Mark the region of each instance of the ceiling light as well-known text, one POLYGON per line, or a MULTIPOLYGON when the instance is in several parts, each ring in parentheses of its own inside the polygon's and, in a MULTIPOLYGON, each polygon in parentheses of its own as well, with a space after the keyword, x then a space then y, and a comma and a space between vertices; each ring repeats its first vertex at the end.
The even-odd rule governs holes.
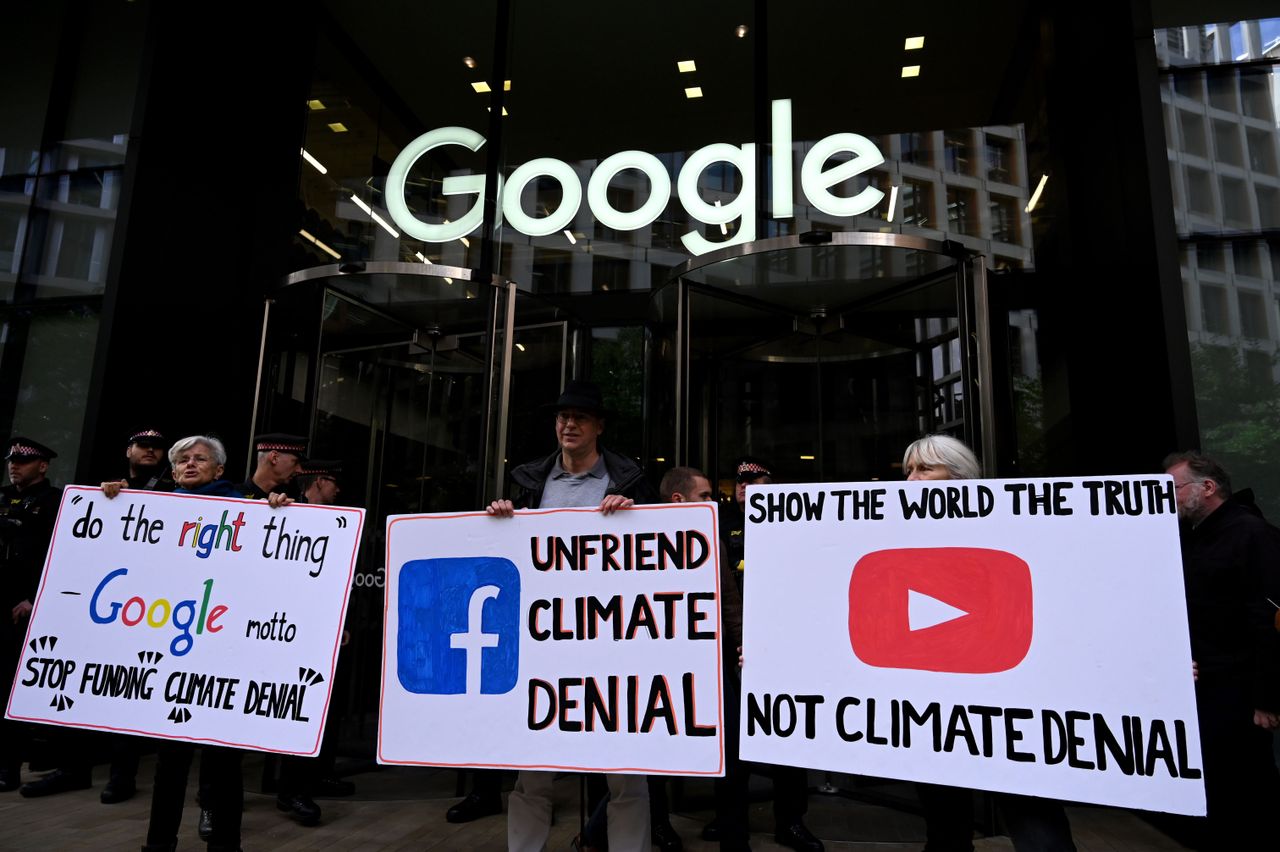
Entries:
POLYGON ((909 66, 903 66, 901 73, 901 77, 904 78, 918 77, 922 66, 916 65, 911 65, 909 66))
POLYGON ((526 347, 522 344, 520 343, 516 343, 515 346, 518 350, 522 352, 526 351, 526 347))
POLYGON ((568 230, 562 231, 571 244, 576 244, 576 239, 574 235, 568 230))
POLYGON ((815 460, 815 455, 801 455, 799 460, 811 461, 815 460))
POLYGON ((299 235, 316 246, 336 260, 341 260, 340 254, 305 230, 300 230, 299 235))
POLYGON ((696 71, 696 64, 695 60, 684 60, 677 62, 678 72, 681 73, 687 73, 696 71))
POLYGON ((463 61, 464 65, 468 68, 474 69, 477 64, 476 60, 470 56, 464 56, 463 61))
POLYGON ((655 461, 660 463, 665 462, 665 457, 657 457, 656 456, 655 461))
MULTIPOLYGON (((722 235, 727 235, 728 231, 725 223, 721 223, 719 227, 721 231, 722 235)), ((714 206, 718 208, 722 207, 721 201, 717 199, 714 206)))
POLYGON ((453 279, 449 277, 443 277, 443 281, 448 284, 451 285, 453 284, 453 279))
POLYGON ((465 236, 460 238, 460 242, 466 247, 469 248, 470 244, 469 239, 465 236))
POLYGON ((924 36, 917 36, 915 37, 906 37, 904 44, 904 50, 913 50, 922 49, 924 46, 924 36))
MULTIPOLYGON (((505 118, 509 114, 505 106, 502 110, 502 114, 505 118)), ((491 112, 491 107, 486 107, 486 112, 491 112)))
POLYGON ((899 187, 895 185, 891 187, 890 200, 887 216, 886 218, 888 222, 892 222, 894 218, 899 187))
POLYGON ((336 133, 341 133, 348 132, 348 128, 341 122, 334 122, 327 125, 330 130, 336 133))
POLYGON ((301 149, 301 154, 304 159, 322 174, 327 174, 327 169, 319 161, 308 152, 304 149, 301 149))
POLYGON ((366 203, 357 196, 352 195, 351 200, 367 214, 378 224, 394 237, 399 238, 400 234, 366 203))
POLYGON ((478 93, 488 93, 492 91, 488 83, 484 81, 477 81, 471 83, 473 90, 478 93))
POLYGON ((1048 174, 1043 174, 1027 205, 1024 212, 1031 213, 1039 201, 1048 179, 1048 174))
POLYGON ((739 38, 745 38, 748 32, 748 27, 744 24, 740 24, 734 29, 735 35, 739 38))
POLYGON ((504 91, 510 91, 512 87, 511 80, 504 80, 504 91))
POLYGON ((308 108, 314 111, 324 110, 327 107, 318 99, 312 99, 307 101, 308 108))
POLYGON ((686 98, 691 99, 703 97, 702 87, 688 87, 684 89, 686 98))

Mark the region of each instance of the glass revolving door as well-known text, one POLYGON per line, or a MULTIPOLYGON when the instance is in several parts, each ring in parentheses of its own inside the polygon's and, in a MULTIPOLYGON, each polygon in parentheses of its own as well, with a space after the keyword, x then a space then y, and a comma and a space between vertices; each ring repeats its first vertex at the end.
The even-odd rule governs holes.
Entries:
POLYGON ((651 383, 652 423, 671 423, 675 427, 652 436, 654 456, 701 467, 722 479, 731 475, 733 459, 746 453, 767 459, 780 480, 801 482, 898 478, 902 447, 924 432, 946 432, 966 440, 986 458, 993 458, 992 412, 988 389, 990 368, 983 259, 954 244, 895 234, 819 232, 746 244, 698 258, 682 267, 654 296, 658 360, 651 383))

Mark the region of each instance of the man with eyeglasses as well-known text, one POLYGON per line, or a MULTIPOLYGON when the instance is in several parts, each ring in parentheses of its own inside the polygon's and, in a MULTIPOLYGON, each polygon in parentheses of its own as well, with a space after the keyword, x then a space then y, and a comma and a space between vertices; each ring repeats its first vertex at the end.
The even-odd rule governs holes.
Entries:
POLYGON ((1233 493, 1229 475, 1217 461, 1196 451, 1167 456, 1163 466, 1173 480, 1179 517, 1182 522, 1182 550, 1192 656, 1198 671, 1196 690, 1208 819, 1202 827, 1201 848, 1262 849, 1275 845, 1272 810, 1280 797, 1280 781, 1273 753, 1273 731, 1280 727, 1280 635, 1277 611, 1280 600, 1280 531, 1265 522, 1248 489, 1233 493))

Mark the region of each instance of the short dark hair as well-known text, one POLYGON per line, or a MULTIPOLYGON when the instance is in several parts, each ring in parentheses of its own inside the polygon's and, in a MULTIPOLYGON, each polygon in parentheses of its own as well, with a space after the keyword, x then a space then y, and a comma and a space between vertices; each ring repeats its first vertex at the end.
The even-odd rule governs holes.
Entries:
POLYGON ((664 501, 670 502, 673 494, 680 493, 687 496, 692 489, 696 478, 705 477, 702 471, 696 468, 684 466, 677 466, 666 472, 660 481, 659 492, 664 501))
POLYGON ((1210 478, 1216 483, 1218 492, 1223 500, 1229 499, 1232 494, 1232 489, 1230 475, 1222 465, 1215 459, 1198 451, 1193 450, 1172 453, 1166 456, 1162 464, 1162 469, 1167 470, 1181 463, 1186 463, 1188 468, 1199 482, 1210 478))

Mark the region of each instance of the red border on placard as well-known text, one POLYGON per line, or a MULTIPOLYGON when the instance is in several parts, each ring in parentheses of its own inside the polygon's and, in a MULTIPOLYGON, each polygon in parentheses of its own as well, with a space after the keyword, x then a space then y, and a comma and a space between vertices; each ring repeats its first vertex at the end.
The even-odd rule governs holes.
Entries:
MULTIPOLYGON (((356 545, 353 550, 340 609, 337 632, 332 651, 327 690, 322 715, 314 746, 310 752, 267 748, 259 745, 202 737, 185 737, 168 733, 102 725, 75 724, 55 719, 12 715, 11 710, 13 696, 19 684, 16 677, 6 705, 6 716, 15 720, 92 730, 100 730, 194 743, 206 743, 273 753, 306 756, 314 756, 318 754, 328 716, 337 661, 363 528, 365 510, 359 507, 329 506, 314 504, 295 504, 312 509, 355 514, 357 519, 356 534, 356 545)), ((72 493, 83 492, 101 494, 101 487, 69 485, 63 488, 63 495, 33 608, 22 647, 27 649, 39 604, 49 580, 49 566, 51 562, 62 513, 72 493)), ((191 499, 262 506, 266 501, 133 489, 122 489, 119 494, 136 494, 151 497, 191 499)))
MULTIPOLYGON (((378 739, 378 761, 390 765, 433 766, 437 767, 548 770, 690 776, 719 776, 724 774, 725 763, 723 687, 723 626, 720 605, 717 606, 716 660, 717 690, 719 695, 717 737, 719 764, 716 770, 691 771, 622 766, 589 766, 536 763, 484 763, 474 762, 458 763, 388 759, 383 752, 383 730, 382 709, 385 705, 385 693, 387 681, 389 582, 384 591, 384 620, 382 674, 380 688, 378 739)), ((673 509, 704 508, 711 512, 713 537, 710 544, 715 558, 715 600, 721 605, 720 548, 717 513, 712 502, 684 502, 637 505, 616 511, 657 511, 673 509)), ((392 569, 390 557, 391 528, 402 521, 448 520, 469 517, 491 517, 484 511, 397 516, 388 520, 384 563, 389 574, 392 569)), ((552 509, 518 510, 516 515, 529 516, 563 513, 600 513, 599 507, 574 507, 552 509)))

